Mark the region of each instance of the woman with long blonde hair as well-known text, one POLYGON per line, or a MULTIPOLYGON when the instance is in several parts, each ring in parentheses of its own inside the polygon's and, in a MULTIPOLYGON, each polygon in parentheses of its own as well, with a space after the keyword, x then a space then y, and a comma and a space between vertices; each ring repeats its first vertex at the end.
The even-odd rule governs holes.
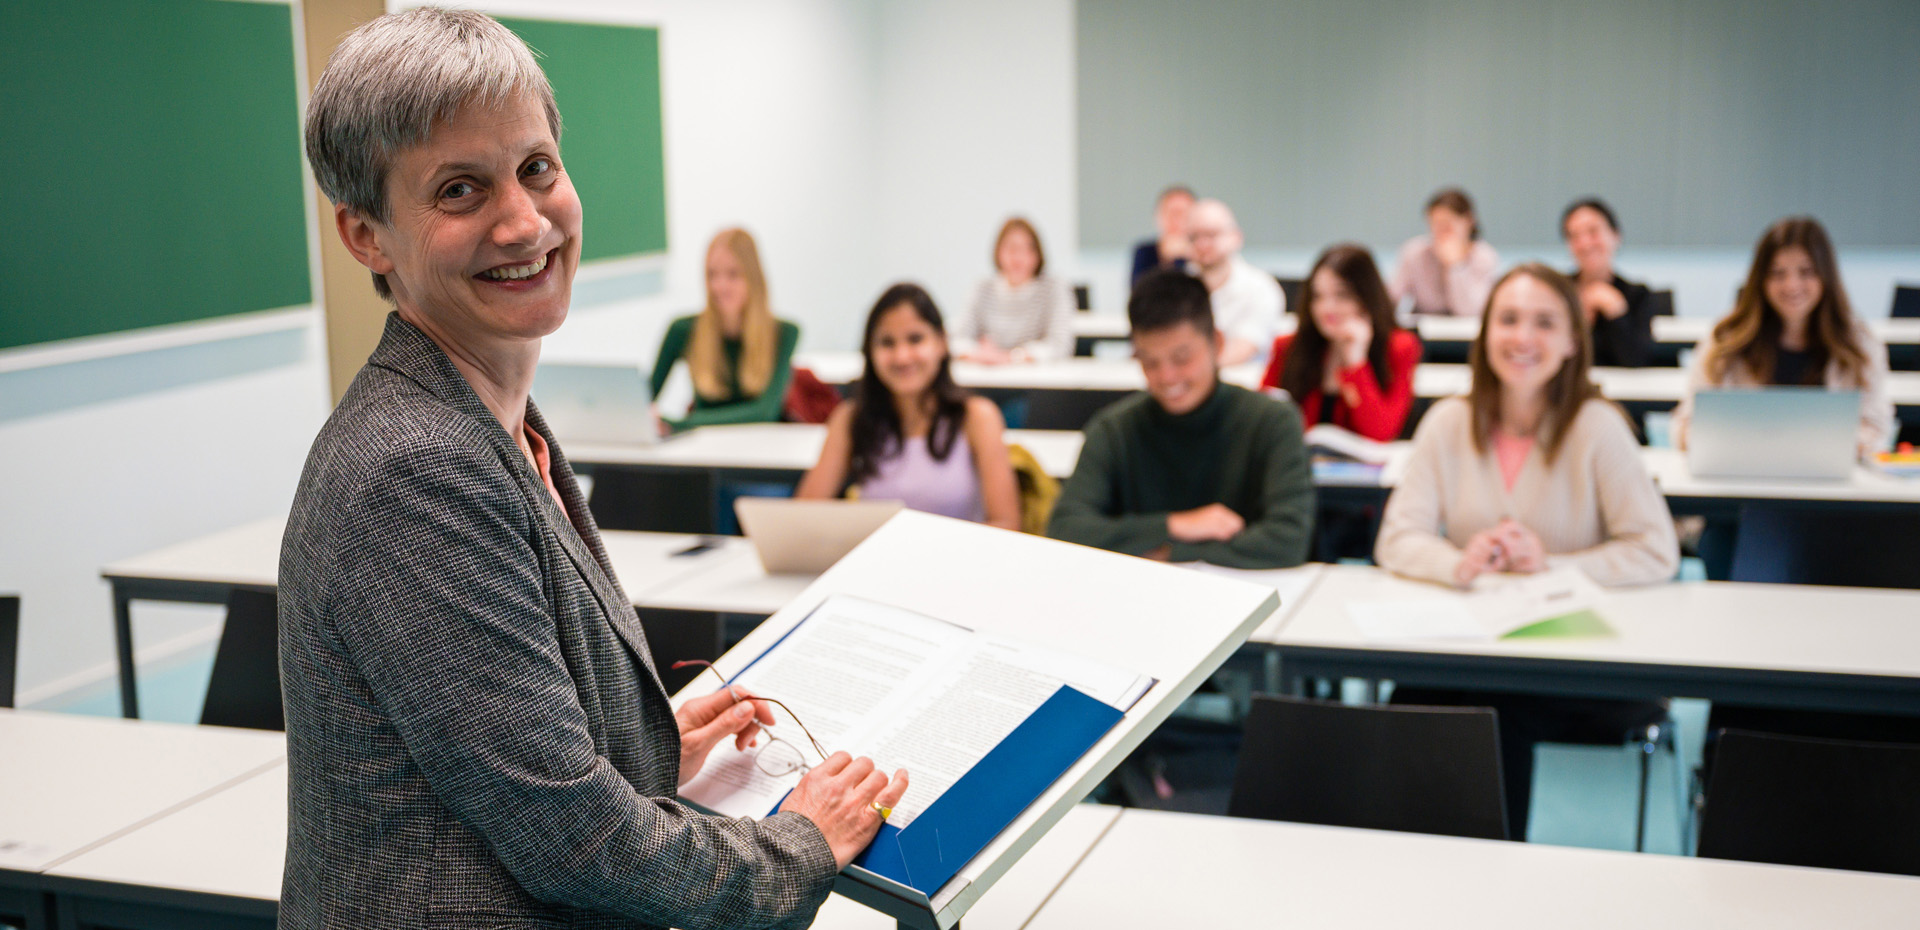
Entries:
POLYGON ((767 285, 754 239, 745 229, 728 228, 715 235, 705 259, 706 304, 699 314, 674 319, 663 341, 651 377, 651 390, 657 398, 675 364, 684 358, 695 391, 689 415, 669 425, 676 431, 710 424, 778 421, 791 378, 791 357, 800 334, 797 324, 774 317, 770 308, 767 285))
POLYGON ((1774 222, 1757 243, 1750 269, 1733 309, 1696 348, 1685 397, 1675 411, 1673 425, 1676 444, 1684 448, 1694 392, 1710 388, 1778 385, 1822 385, 1830 389, 1862 392, 1856 451, 1862 457, 1887 449, 1895 433, 1894 408, 1887 390, 1888 358, 1884 344, 1853 313, 1838 271, 1834 247, 1822 225, 1812 217, 1798 216, 1774 222))

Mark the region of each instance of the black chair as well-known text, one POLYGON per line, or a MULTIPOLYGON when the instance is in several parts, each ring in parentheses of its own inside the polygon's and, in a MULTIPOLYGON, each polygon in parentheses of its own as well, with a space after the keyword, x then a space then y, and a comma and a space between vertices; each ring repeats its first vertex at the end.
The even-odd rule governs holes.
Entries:
POLYGON ((285 731, 278 657, 277 597, 273 591, 235 589, 229 594, 227 615, 218 646, 201 719, 202 724, 285 731))
POLYGON ((1920 746, 1779 736, 1739 730, 1722 731, 1703 815, 1697 853, 1702 857, 1916 875, 1920 875, 1920 759, 1920 746))
POLYGON ((1920 537, 1913 532, 1913 517, 1862 510, 1828 510, 1787 506, 1748 505, 1741 508, 1729 578, 1736 581, 1920 589, 1920 537))
POLYGON ((1920 285, 1896 284, 1894 291, 1890 315, 1897 318, 1913 318, 1920 317, 1920 285))
POLYGON ((1364 706, 1262 695, 1253 699, 1228 809, 1231 816, 1494 839, 1508 839, 1495 711, 1485 708, 1398 705, 1364 706))
POLYGON ((0 708, 11 708, 15 706, 15 700, 19 631, 20 597, 16 595, 0 596, 0 708))
POLYGON ((1283 292, 1286 309, 1290 312, 1296 312, 1301 305, 1300 300, 1301 292, 1304 285, 1304 279, 1290 278, 1274 275, 1283 292))
POLYGON ((1648 303, 1651 316, 1675 316, 1674 294, 1673 290, 1654 290, 1650 291, 1648 303))
POLYGON ((712 471, 705 469, 667 470, 645 470, 603 467, 596 470, 587 505, 599 528, 677 533, 708 534, 716 532, 718 525, 717 491, 712 471))
POLYGON ((1091 310, 1090 299, 1090 286, 1085 283, 1077 283, 1072 286, 1077 311, 1084 312, 1091 310))

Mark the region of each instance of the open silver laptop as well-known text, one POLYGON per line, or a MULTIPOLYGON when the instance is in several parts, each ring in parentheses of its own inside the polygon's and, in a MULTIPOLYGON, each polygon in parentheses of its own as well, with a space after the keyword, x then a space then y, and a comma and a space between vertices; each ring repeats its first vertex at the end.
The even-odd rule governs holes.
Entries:
POLYGON ((744 535, 753 543, 767 572, 775 574, 788 573, 816 574, 825 571, 905 506, 900 501, 865 501, 742 497, 735 500, 735 511, 744 535))
POLYGON ((1769 387, 1753 389, 1700 391, 1695 395, 1692 419, 1687 432, 1688 467, 1696 477, 1846 480, 1855 466, 1860 400, 1859 391, 1835 391, 1817 387, 1769 387))
POLYGON ((661 438, 658 420, 652 408, 648 383, 636 367, 629 365, 556 364, 537 367, 531 395, 557 438, 563 443, 655 443, 661 438))

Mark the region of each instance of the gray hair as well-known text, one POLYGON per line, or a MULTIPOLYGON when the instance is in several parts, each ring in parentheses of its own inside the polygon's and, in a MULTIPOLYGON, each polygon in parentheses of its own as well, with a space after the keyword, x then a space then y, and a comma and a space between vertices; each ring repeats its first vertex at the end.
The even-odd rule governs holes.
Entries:
MULTIPOLYGON (((319 187, 330 201, 383 224, 389 215, 385 186, 392 160, 400 151, 427 141, 436 122, 452 119, 463 106, 499 107, 520 94, 530 94, 542 104, 555 141, 561 136, 561 121, 549 82, 524 41, 500 23, 479 12, 425 7, 379 17, 360 26, 339 42, 311 95, 305 129, 306 152, 319 187)), ((375 288, 384 297, 392 296, 383 276, 375 274, 375 288)))

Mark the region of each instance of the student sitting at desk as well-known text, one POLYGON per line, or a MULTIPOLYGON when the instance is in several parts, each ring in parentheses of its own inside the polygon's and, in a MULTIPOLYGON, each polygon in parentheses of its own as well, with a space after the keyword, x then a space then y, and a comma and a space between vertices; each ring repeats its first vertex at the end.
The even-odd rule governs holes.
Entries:
POLYGON ((1314 493, 1299 414, 1293 404, 1220 382, 1218 358, 1226 339, 1215 327, 1207 290, 1199 281, 1176 271, 1161 271, 1142 279, 1128 302, 1133 348, 1147 381, 1147 392, 1124 399, 1098 412, 1087 425, 1080 458, 1055 507, 1047 533, 1054 538, 1130 554, 1171 561, 1204 561, 1233 567, 1270 568, 1297 565, 1306 559, 1314 509, 1314 493))
MULTIPOLYGON (((1572 282, 1544 265, 1526 264, 1509 271, 1496 286, 1471 351, 1472 385, 1468 396, 1439 401, 1418 424, 1406 471, 1387 504, 1375 552, 1376 562, 1394 573, 1464 587, 1487 572, 1535 572, 1558 566, 1575 566, 1602 585, 1648 584, 1672 579, 1680 560, 1672 517, 1640 458, 1639 447, 1624 413, 1602 397, 1589 378, 1589 349, 1572 282)), ((1659 703, 1562 698, 1401 687, 1392 695, 1396 703, 1489 706, 1498 708, 1510 830, 1524 839, 1529 805, 1533 746, 1537 741, 1614 739, 1665 715, 1659 703)))
POLYGON ((941 315, 928 293, 914 284, 898 284, 885 291, 867 317, 863 347, 865 367, 852 401, 834 408, 819 462, 803 478, 794 495, 800 498, 832 498, 856 486, 864 500, 901 500, 910 508, 1019 530, 1020 514, 1016 481, 1004 438, 1004 423, 997 407, 988 399, 970 395, 953 381, 941 315))
POLYGON ((952 330, 958 354, 967 360, 987 364, 1038 361, 1069 357, 1073 354, 1072 318, 1076 302, 1065 281, 1045 274, 1045 255, 1036 231, 1026 219, 1017 216, 1006 221, 996 239, 994 253, 996 273, 978 284, 966 311, 952 330))
POLYGON ((1267 348, 1285 310, 1285 295, 1275 277, 1250 265, 1239 253, 1245 241, 1233 213, 1221 200, 1205 199, 1195 204, 1188 217, 1188 236, 1193 252, 1192 267, 1210 294, 1212 318, 1225 339, 1217 360, 1222 367, 1231 367, 1253 359, 1267 348))
POLYGON ((1276 338, 1261 388, 1284 388, 1300 408, 1306 424, 1331 423, 1382 442, 1397 439, 1412 407, 1414 370, 1421 358, 1422 346, 1416 334, 1395 325, 1392 303, 1368 249, 1348 242, 1329 248, 1316 259, 1307 281, 1297 332, 1276 338))
POLYGON ((1888 391, 1888 356, 1883 342, 1852 312, 1838 269, 1833 245, 1820 223, 1811 217, 1792 217, 1773 223, 1757 244, 1749 273, 1732 310, 1695 349, 1684 398, 1674 412, 1672 425, 1677 446, 1684 448, 1694 392, 1709 388, 1772 385, 1823 385, 1830 389, 1860 390, 1861 402, 1857 444, 1861 458, 1888 449, 1895 434, 1894 409, 1888 391))
POLYGON ((1389 290, 1395 303, 1411 297, 1415 313, 1467 316, 1480 312, 1499 266, 1496 250, 1482 240, 1471 200, 1460 188, 1445 188, 1435 193, 1425 207, 1430 234, 1411 239, 1402 246, 1389 290))
POLYGON ((1594 364, 1600 366, 1641 367, 1649 363, 1655 345, 1652 330, 1652 292, 1645 285, 1624 279, 1614 270, 1613 260, 1620 243, 1617 220, 1611 208, 1598 198, 1590 197, 1575 201, 1562 212, 1561 234, 1577 266, 1571 276, 1575 282, 1582 312, 1591 330, 1594 364))
POLYGON ((674 319, 663 341, 649 381, 652 394, 657 399, 675 364, 684 358, 693 384, 694 400, 688 416, 670 424, 675 431, 711 424, 779 421, 791 376, 791 357, 800 334, 796 324, 775 318, 770 309, 767 288, 755 241, 745 229, 729 228, 716 235, 707 252, 705 268, 707 304, 699 314, 674 319))
POLYGON ((1195 201, 1195 197, 1191 189, 1183 185, 1173 185, 1163 191, 1157 201, 1154 215, 1157 232, 1157 237, 1138 243, 1134 249, 1129 284, 1131 288, 1151 271, 1174 267, 1192 257, 1191 245, 1187 238, 1186 227, 1188 215, 1195 201))

